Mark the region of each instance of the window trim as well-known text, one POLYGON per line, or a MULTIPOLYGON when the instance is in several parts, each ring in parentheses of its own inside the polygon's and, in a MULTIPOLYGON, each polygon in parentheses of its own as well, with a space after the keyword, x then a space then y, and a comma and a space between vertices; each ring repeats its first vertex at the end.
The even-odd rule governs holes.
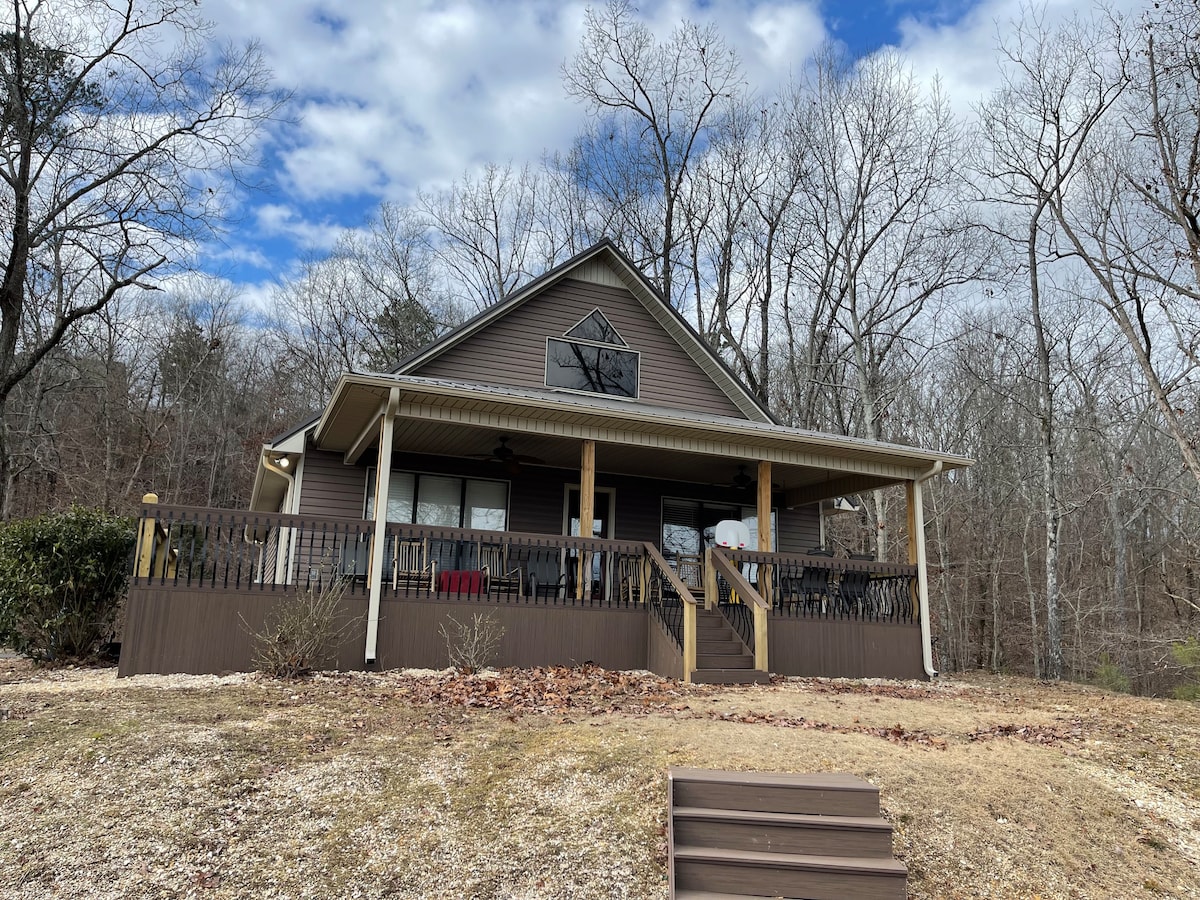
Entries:
MULTIPOLYGON (((617 491, 615 487, 594 486, 593 494, 607 494, 609 499, 608 534, 599 536, 604 539, 612 539, 616 532, 616 497, 617 491)), ((581 483, 564 483, 563 488, 562 517, 561 534, 569 537, 570 515, 570 494, 572 490, 581 492, 581 483)))

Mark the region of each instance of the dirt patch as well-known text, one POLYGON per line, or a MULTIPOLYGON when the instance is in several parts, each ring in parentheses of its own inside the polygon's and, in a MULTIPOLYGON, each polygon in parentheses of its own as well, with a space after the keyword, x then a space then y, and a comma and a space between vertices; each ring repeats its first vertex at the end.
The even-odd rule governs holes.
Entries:
POLYGON ((1017 679, 975 678, 923 683, 791 679, 749 688, 686 686, 652 676, 590 669, 541 669, 462 676, 447 672, 328 675, 294 685, 249 676, 116 678, 112 670, 38 670, 8 659, 0 663, 0 897, 196 897, 665 898, 665 769, 668 765, 857 774, 879 785, 897 856, 908 865, 912 898, 1190 898, 1200 896, 1200 713, 1193 704, 1146 700, 1017 679))

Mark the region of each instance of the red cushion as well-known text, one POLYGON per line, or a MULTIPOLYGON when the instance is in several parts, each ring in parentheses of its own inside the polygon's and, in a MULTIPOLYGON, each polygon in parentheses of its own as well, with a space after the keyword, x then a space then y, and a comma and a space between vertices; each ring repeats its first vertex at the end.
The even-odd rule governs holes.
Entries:
POLYGON ((481 570, 444 570, 438 573, 438 592, 469 594, 480 594, 483 590, 483 574, 481 570))

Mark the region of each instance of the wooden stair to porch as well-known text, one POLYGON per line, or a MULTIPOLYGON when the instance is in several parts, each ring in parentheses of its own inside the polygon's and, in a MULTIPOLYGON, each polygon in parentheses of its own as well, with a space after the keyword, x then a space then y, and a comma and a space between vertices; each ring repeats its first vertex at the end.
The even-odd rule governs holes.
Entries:
POLYGON ((904 900, 907 894, 907 868, 891 856, 892 826, 879 816, 878 789, 860 778, 839 774, 799 775, 719 771, 672 767, 669 771, 669 869, 672 900, 735 900, 748 897, 803 898, 807 900, 904 900))
POLYGON ((754 669, 754 659, 723 614, 718 609, 706 609, 702 606, 697 607, 697 666, 691 678, 693 683, 734 684, 769 683, 769 673, 754 669))

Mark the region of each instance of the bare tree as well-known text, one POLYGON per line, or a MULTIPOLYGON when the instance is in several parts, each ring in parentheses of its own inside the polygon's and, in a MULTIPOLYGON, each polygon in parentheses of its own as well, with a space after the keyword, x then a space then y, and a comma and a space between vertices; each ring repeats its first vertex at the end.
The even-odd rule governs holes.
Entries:
MULTIPOLYGON (((562 70, 567 93, 584 103, 597 121, 581 151, 583 165, 591 167, 596 159, 608 158, 603 172, 612 185, 644 185, 653 191, 652 195, 628 194, 621 198, 646 200, 650 216, 638 216, 636 238, 652 249, 652 271, 669 303, 679 303, 674 284, 674 271, 678 263, 678 245, 682 231, 680 200, 690 168, 703 149, 710 128, 742 88, 741 64, 714 27, 683 22, 664 43, 658 43, 627 0, 611 0, 602 10, 587 9, 584 34, 577 54, 562 70)), ((616 235, 627 242, 636 235, 616 235)))
POLYGON ((1032 11, 1014 27, 1013 37, 1000 48, 1009 62, 1004 86, 979 110, 989 142, 987 171, 999 193, 999 201, 1021 211, 1018 230, 1036 348, 1044 545, 1044 580, 1047 644, 1046 675, 1056 679, 1063 675, 1058 552, 1064 511, 1060 491, 1055 384, 1043 299, 1046 277, 1043 264, 1058 258, 1048 219, 1079 177, 1092 137, 1119 98, 1124 84, 1105 64, 1105 32, 1095 24, 1076 19, 1054 30, 1032 11))
POLYGON ((269 77, 256 46, 216 48, 210 40, 211 31, 192 5, 159 0, 100 3, 78 0, 51 4, 22 0, 9 0, 0 33, 0 182, 0 214, 7 239, 0 288, 0 512, 6 512, 11 463, 2 423, 8 397, 77 321, 100 310, 120 292, 131 287, 152 288, 151 277, 182 258, 192 244, 210 232, 222 209, 227 183, 221 179, 242 169, 256 129, 274 113, 281 100, 269 92, 269 77), (30 317, 40 317, 46 325, 37 341, 23 344, 24 325, 30 317))
MULTIPOLYGON (((807 173, 796 204, 794 241, 807 248, 791 256, 809 305, 807 339, 813 347, 830 349, 834 339, 821 331, 840 332, 844 339, 837 352, 851 379, 854 420, 842 423, 868 438, 881 440, 893 390, 912 370, 922 351, 918 325, 928 305, 983 274, 987 242, 972 224, 965 194, 963 131, 936 86, 926 92, 897 56, 882 52, 855 64, 831 46, 818 57, 806 81, 796 88, 809 102, 793 104, 806 112, 796 123, 797 136, 806 150, 807 173)), ((888 541, 882 494, 874 494, 872 508, 877 554, 883 554, 888 541)), ((824 354, 815 357, 815 365, 828 365, 824 354)))
POLYGON ((480 310, 499 301, 523 281, 530 279, 554 264, 552 245, 543 240, 538 214, 539 179, 532 168, 488 164, 477 181, 468 175, 444 191, 420 194, 419 205, 434 230, 434 246, 446 279, 446 286, 461 302, 473 304, 480 310))

